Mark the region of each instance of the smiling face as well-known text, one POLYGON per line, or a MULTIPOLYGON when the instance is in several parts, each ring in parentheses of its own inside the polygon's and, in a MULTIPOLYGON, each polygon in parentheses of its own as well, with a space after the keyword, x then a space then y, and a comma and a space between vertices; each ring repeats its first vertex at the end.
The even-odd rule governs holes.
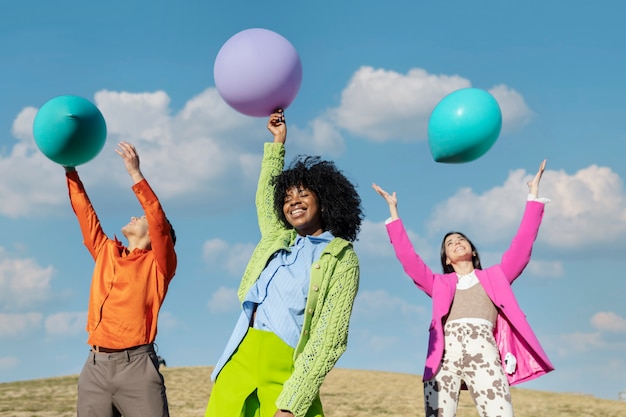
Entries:
POLYGON ((316 236, 323 233, 322 225, 321 210, 318 198, 315 192, 303 186, 294 186, 287 189, 284 197, 283 210, 284 215, 288 223, 295 228, 299 235, 304 236, 309 235, 316 236))
POLYGON ((444 243, 444 248, 446 259, 446 264, 454 264, 463 261, 472 261, 473 251, 470 242, 463 235, 456 233, 452 233, 445 238, 444 243))

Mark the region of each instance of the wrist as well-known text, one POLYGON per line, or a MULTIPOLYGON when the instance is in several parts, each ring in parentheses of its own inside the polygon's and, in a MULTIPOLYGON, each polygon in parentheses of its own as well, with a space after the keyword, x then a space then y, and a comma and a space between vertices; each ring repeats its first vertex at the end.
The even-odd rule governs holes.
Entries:
POLYGON ((136 174, 132 174, 131 177, 135 184, 141 182, 144 178, 142 174, 140 173, 136 174))
POLYGON ((275 135, 273 140, 275 144, 276 143, 283 143, 283 145, 286 141, 286 136, 282 135, 275 135))

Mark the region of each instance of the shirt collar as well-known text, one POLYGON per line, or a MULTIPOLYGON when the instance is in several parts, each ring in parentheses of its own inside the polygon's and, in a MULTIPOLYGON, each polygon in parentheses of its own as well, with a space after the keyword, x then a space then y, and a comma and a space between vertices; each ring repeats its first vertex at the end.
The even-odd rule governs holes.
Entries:
POLYGON ((321 234, 317 236, 308 235, 304 236, 302 236, 298 235, 295 242, 296 244, 298 243, 303 239, 307 239, 313 243, 317 243, 324 242, 328 243, 334 239, 334 237, 330 231, 326 231, 321 234))

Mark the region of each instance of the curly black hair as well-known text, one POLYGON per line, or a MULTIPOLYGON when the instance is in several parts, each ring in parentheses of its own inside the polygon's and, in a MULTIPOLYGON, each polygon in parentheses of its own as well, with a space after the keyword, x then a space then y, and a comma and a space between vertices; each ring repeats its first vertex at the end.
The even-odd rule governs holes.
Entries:
POLYGON ((321 212, 323 230, 328 230, 336 237, 340 237, 351 242, 355 241, 360 230, 364 215, 361 205, 361 199, 357 192, 355 187, 336 166, 333 162, 323 160, 318 156, 297 155, 288 168, 273 178, 274 192, 274 208, 276 213, 286 227, 292 227, 288 222, 283 211, 283 207, 286 195, 288 189, 301 186, 311 190, 317 195, 321 212))

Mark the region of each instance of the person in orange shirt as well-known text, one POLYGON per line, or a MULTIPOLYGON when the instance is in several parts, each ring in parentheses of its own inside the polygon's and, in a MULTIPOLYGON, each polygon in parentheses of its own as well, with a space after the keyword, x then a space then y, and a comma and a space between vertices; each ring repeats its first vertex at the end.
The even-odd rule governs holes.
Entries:
POLYGON ((144 211, 144 216, 134 217, 121 230, 129 245, 125 247, 117 238, 111 239, 105 234, 75 168, 65 167, 70 202, 79 222, 85 245, 95 261, 90 293, 87 322, 88 340, 91 350, 79 377, 77 412, 79 417, 137 417, 141 416, 168 417, 169 412, 163 377, 159 371, 158 357, 154 349, 158 314, 177 266, 177 258, 174 247, 176 239, 174 231, 164 212, 158 199, 141 172, 139 157, 134 146, 121 141, 115 151, 121 156, 134 184, 132 188, 144 211))

